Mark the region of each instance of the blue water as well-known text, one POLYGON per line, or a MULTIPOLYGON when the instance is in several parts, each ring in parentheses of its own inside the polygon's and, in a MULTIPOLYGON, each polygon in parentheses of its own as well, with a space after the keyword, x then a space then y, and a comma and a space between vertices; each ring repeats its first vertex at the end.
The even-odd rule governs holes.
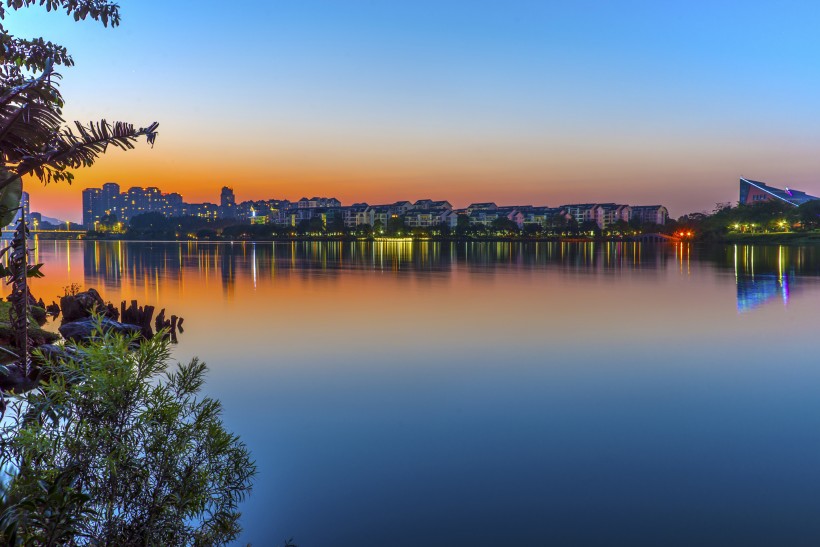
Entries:
POLYGON ((249 244, 219 245, 41 242, 39 252, 48 276, 41 293, 72 282, 98 287, 107 299, 133 298, 156 302, 185 318, 186 331, 174 353, 181 360, 197 354, 211 366, 207 392, 224 402, 226 424, 247 442, 260 468, 254 491, 243 507, 244 541, 257 546, 280 545, 291 536, 300 546, 429 545, 820 545, 820 372, 816 356, 820 258, 813 249, 758 247, 633 246, 628 244, 249 244))

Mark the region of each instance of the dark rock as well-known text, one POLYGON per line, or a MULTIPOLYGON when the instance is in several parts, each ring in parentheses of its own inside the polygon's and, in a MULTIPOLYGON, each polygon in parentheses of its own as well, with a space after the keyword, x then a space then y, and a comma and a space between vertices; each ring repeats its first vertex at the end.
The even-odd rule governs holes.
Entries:
POLYGON ((35 348, 40 351, 32 353, 32 358, 34 363, 41 366, 47 362, 56 363, 60 361, 66 361, 75 360, 82 356, 83 351, 71 346, 63 346, 51 344, 45 344, 35 348))
POLYGON ((40 378, 39 369, 33 368, 28 376, 24 374, 24 367, 18 363, 6 364, 4 369, 0 369, 0 391, 22 393, 29 391, 37 387, 40 382, 40 378))
POLYGON ((92 288, 72 296, 70 295, 61 297, 60 307, 63 314, 63 322, 66 323, 90 317, 95 313, 107 316, 109 312, 107 307, 102 298, 96 290, 92 288))
MULTIPOLYGON (((33 346, 37 346, 48 343, 54 342, 59 339, 59 335, 51 332, 40 329, 30 328, 28 332, 28 336, 30 341, 33 346)), ((0 323, 0 344, 15 344, 15 338, 14 331, 8 323, 0 323)))
POLYGON ((60 314, 60 309, 59 305, 55 302, 53 300, 52 304, 48 305, 46 308, 47 313, 51 315, 55 318, 59 316, 60 314))
POLYGON ((117 307, 115 307, 110 301, 107 305, 107 312, 106 316, 111 319, 118 321, 120 318, 120 313, 117 307))
POLYGON ((99 336, 99 329, 106 333, 112 331, 126 336, 130 336, 134 334, 140 334, 142 330, 140 326, 121 323, 103 317, 98 320, 91 318, 82 319, 63 324, 59 330, 63 337, 74 342, 83 342, 88 341, 99 336))

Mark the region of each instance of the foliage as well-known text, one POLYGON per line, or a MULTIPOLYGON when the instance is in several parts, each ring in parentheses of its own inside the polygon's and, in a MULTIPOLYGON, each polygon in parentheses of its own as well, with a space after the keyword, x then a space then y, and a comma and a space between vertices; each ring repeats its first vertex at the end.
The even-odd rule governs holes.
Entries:
POLYGON ((297 226, 297 232, 302 235, 308 234, 315 235, 322 235, 326 233, 326 229, 322 217, 315 216, 309 219, 304 219, 299 222, 297 226))
POLYGON ((89 507, 89 497, 76 489, 76 478, 72 470, 67 470, 51 478, 38 481, 31 492, 18 500, 7 495, 4 511, 0 515, 0 538, 6 545, 17 546, 49 546, 78 544, 76 540, 82 538, 81 524, 85 519, 97 516, 94 510, 89 507))
MULTIPOLYGON (((18 176, 32 173, 44 182, 62 180, 71 181, 73 176, 68 169, 91 165, 111 144, 124 149, 133 148, 133 143, 138 137, 145 136, 150 144, 156 138, 156 122, 137 130, 133 125, 121 122, 110 123, 104 120, 83 124, 75 121, 74 128, 64 127, 62 115, 63 100, 58 88, 59 74, 54 71, 55 65, 71 66, 73 61, 64 47, 46 41, 41 38, 23 39, 14 36, 0 23, 0 46, 3 52, 0 73, 0 155, 4 180, 0 181, 0 188, 12 183, 7 174, 12 173, 18 176)), ((3 20, 7 9, 15 10, 37 4, 43 5, 49 10, 63 9, 77 20, 89 18, 101 22, 106 26, 119 24, 119 8, 116 4, 102 0, 5 0, 6 7, 0 6, 0 20, 3 20)))
POLYGON ((456 231, 456 235, 460 237, 464 237, 468 232, 470 228, 470 220, 468 215, 464 214, 457 214, 456 231))
POLYGON ((152 238, 173 239, 175 235, 174 225, 172 221, 159 212, 147 212, 132 217, 129 222, 128 235, 137 238, 148 237, 152 238))
POLYGON ((107 333, 91 344, 78 349, 79 360, 69 358, 43 368, 48 380, 37 390, 13 397, 8 419, 0 430, 0 462, 17 470, 8 488, 15 499, 28 500, 14 505, 14 519, 18 537, 26 538, 24 544, 47 544, 39 540, 55 530, 65 532, 69 522, 73 545, 221 545, 235 539, 240 531, 238 505, 250 491, 255 467, 244 444, 221 424, 221 403, 200 395, 207 367, 196 359, 169 371, 169 343, 163 335, 144 342, 133 352, 128 347, 135 341, 107 333))
POLYGON ((405 217, 397 215, 392 215, 388 220, 386 229, 387 235, 393 237, 406 235, 408 231, 408 227, 405 222, 405 217))
POLYGON ((72 283, 63 287, 64 296, 75 296, 81 292, 82 288, 81 284, 76 283, 72 283))
POLYGON ((795 227, 810 228, 816 225, 817 216, 810 211, 820 212, 820 206, 809 202, 797 207, 779 200, 773 200, 747 205, 743 204, 733 207, 719 203, 711 213, 694 213, 681 217, 673 226, 677 229, 693 231, 699 239, 721 239, 730 232, 756 233, 773 232, 782 232, 795 227))
MULTIPOLYGON (((59 75, 54 70, 55 65, 71 66, 73 62, 65 48, 39 38, 30 40, 15 37, 0 23, 0 46, 2 65, 0 69, 0 223, 7 224, 20 205, 24 175, 34 175, 44 183, 55 181, 72 181, 71 169, 89 166, 111 146, 127 149, 133 148, 138 137, 145 137, 152 145, 157 135, 157 122, 138 129, 129 123, 100 121, 86 124, 75 122, 73 129, 65 126, 62 114, 63 100, 58 88, 59 75)), ((13 287, 10 299, 14 305, 12 323, 16 331, 17 346, 24 349, 23 361, 24 371, 28 374, 28 304, 30 296, 26 277, 39 275, 40 265, 29 266, 26 240, 28 231, 23 210, 10 248, 10 266, 0 272, 13 287)), ((119 9, 116 4, 102 0, 7 0, 0 4, 0 20, 4 20, 7 9, 15 10, 37 4, 45 6, 48 11, 62 9, 76 20, 89 18, 113 26, 119 25, 119 9)))
POLYGON ((502 235, 518 235, 520 231, 517 223, 506 217, 500 216, 491 222, 491 229, 496 233, 502 235))

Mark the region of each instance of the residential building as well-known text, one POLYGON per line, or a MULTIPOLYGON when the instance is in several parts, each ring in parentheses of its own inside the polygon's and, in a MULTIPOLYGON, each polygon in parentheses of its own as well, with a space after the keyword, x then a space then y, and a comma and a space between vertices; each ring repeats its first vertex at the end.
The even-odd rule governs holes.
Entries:
POLYGON ((598 204, 594 203, 586 203, 582 204, 572 204, 562 205, 560 208, 564 210, 578 223, 576 224, 581 225, 585 222, 595 221, 597 224, 597 212, 598 204))
POLYGON ((220 202, 219 217, 227 219, 236 217, 236 207, 235 196, 232 188, 226 186, 221 188, 220 202))
POLYGON ((101 196, 102 190, 98 188, 87 188, 82 191, 82 199, 83 209, 82 218, 83 226, 89 230, 94 229, 94 223, 100 220, 103 214, 101 196))
POLYGON ((595 220, 599 228, 606 229, 619 221, 629 222, 631 208, 627 205, 608 203, 603 204, 597 204, 595 211, 595 220))
POLYGON ((631 220, 637 219, 642 224, 652 223, 653 224, 663 225, 667 223, 668 219, 668 211, 663 205, 652 205, 648 206, 631 206, 630 219, 631 220))

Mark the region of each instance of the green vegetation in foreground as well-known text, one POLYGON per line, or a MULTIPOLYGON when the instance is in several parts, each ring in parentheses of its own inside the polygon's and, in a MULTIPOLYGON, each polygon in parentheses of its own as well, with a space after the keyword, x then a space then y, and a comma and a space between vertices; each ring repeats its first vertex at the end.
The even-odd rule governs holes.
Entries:
MULTIPOLYGON (((0 301, 0 345, 5 351, 0 351, 0 362, 5 362, 12 358, 7 351, 17 354, 17 350, 11 345, 14 339, 14 332, 10 320, 9 313, 12 306, 10 302, 6 301, 0 301)), ((42 329, 40 325, 34 318, 29 318, 29 336, 33 338, 37 343, 51 343, 59 340, 59 335, 42 329)), ((38 307, 32 307, 32 316, 45 318, 45 310, 38 307)))
POLYGON ((240 533, 238 504, 248 495, 256 468, 244 443, 223 427, 221 403, 201 394, 207 367, 194 358, 190 363, 171 366, 170 341, 160 334, 133 349, 136 339, 107 334, 79 348, 80 359, 68 357, 43 369, 48 379, 39 388, 20 395, 7 395, 6 419, 0 426, 0 467, 12 474, 3 478, 5 494, 0 511, 0 545, 172 545, 176 546, 225 545, 235 540, 240 533))
MULTIPOLYGON (((240 533, 238 504, 249 493, 256 468, 244 444, 222 426, 220 402, 201 395, 206 367, 195 359, 186 365, 170 366, 169 342, 162 333, 148 341, 100 334, 91 344, 66 349, 54 362, 28 358, 29 345, 43 332, 30 317, 43 319, 45 310, 30 307, 27 277, 40 277, 39 265, 28 265, 26 216, 23 212, 8 247, 8 264, 0 268, 12 287, 11 302, 1 302, 2 315, 21 354, 19 361, 0 367, 0 375, 25 378, 26 383, 5 384, 0 395, 0 487, 0 545, 19 547, 70 545, 142 546, 151 545, 196 546, 227 545, 240 533)), ((153 144, 158 123, 138 129, 127 123, 102 121, 65 127, 55 65, 74 65, 66 49, 42 38, 19 39, 6 28, 5 13, 38 4, 80 20, 88 18, 112 26, 119 25, 119 5, 108 0, 8 0, 0 3, 0 40, 4 54, 0 58, 0 225, 7 225, 20 203, 24 176, 34 176, 44 183, 73 180, 72 169, 91 166, 111 145, 128 150, 139 136, 153 144)))

